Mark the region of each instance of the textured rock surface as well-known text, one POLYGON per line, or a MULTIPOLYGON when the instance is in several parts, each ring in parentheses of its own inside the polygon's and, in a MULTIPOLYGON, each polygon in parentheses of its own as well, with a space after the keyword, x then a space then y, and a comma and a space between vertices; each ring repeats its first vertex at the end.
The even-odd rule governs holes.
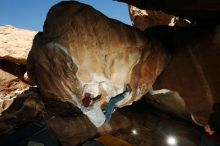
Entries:
POLYGON ((169 65, 161 76, 154 85, 154 89, 160 89, 164 88, 169 89, 173 91, 177 91, 184 100, 186 106, 186 110, 192 113, 197 122, 204 125, 207 121, 209 115, 212 111, 212 105, 216 102, 220 102, 219 94, 220 86, 220 78, 219 80, 220 66, 219 62, 220 54, 220 47, 219 38, 220 30, 219 26, 197 26, 199 27, 185 28, 186 29, 178 28, 171 29, 169 28, 159 27, 153 28, 155 37, 160 38, 162 42, 166 43, 166 45, 171 46, 175 49, 173 52, 173 56, 172 60, 169 65), (164 37, 161 33, 165 34, 164 37))
POLYGON ((81 111, 75 107, 73 107, 67 103, 57 102, 52 101, 52 102, 45 103, 45 115, 43 121, 47 127, 53 130, 56 136, 59 140, 63 146, 77 145, 77 144, 81 143, 90 138, 96 136, 94 135, 98 133, 96 128, 89 120, 85 115, 83 115, 81 111))
POLYGON ((12 75, 7 72, 4 71, 0 69, 0 113, 5 110, 11 105, 15 97, 20 94, 29 87, 29 85, 25 83, 15 76, 12 75))
POLYGON ((27 78, 25 78, 26 67, 25 66, 27 58, 27 55, 31 47, 32 41, 35 33, 27 30, 22 30, 15 28, 11 26, 1 26, 0 29, 0 113, 5 110, 11 105, 15 97, 20 94, 30 86, 27 82, 27 78))
MULTIPOLYGON (((70 104, 57 101, 53 101, 43 100, 36 88, 31 88, 20 95, 16 98, 11 106, 4 112, 0 118, 0 137, 11 132, 16 128, 29 122, 40 122, 53 131, 63 146, 77 145, 89 139, 99 136, 95 127, 79 110, 70 104)), ((112 129, 104 134, 111 134, 125 140, 134 145, 145 146, 146 144, 149 146, 164 146, 167 135, 174 135, 178 140, 179 144, 190 146, 198 146, 200 141, 200 135, 199 128, 190 123, 164 113, 153 108, 142 100, 134 103, 133 105, 117 110, 113 116, 110 124, 112 129), (131 133, 133 129, 137 131, 137 135, 131 133)))
POLYGON ((132 25, 142 30, 144 30, 147 28, 158 25, 162 25, 177 26, 186 26, 190 25, 190 22, 184 19, 179 18, 173 15, 170 15, 165 13, 161 11, 145 10, 140 9, 135 7, 136 6, 129 6, 129 11, 131 19, 133 24, 132 25))
POLYGON ((35 38, 32 49, 28 58, 28 74, 31 80, 36 83, 45 97, 53 98, 57 98, 61 100, 65 100, 74 99, 80 97, 84 89, 83 86, 88 83, 89 92, 95 96, 100 94, 97 88, 100 83, 102 85, 107 94, 107 102, 112 97, 122 92, 125 84, 129 83, 133 90, 132 98, 127 98, 119 104, 122 106, 127 105, 137 100, 148 91, 149 87, 153 84, 157 76, 160 74, 167 62, 168 56, 159 42, 155 41, 149 41, 149 39, 143 35, 143 33, 118 21, 108 18, 91 7, 75 2, 61 2, 50 9, 48 13, 47 18, 44 24, 44 28, 43 33, 39 33, 35 38))
POLYGON ((126 2, 126 3, 137 7, 142 9, 149 10, 159 10, 169 14, 171 14, 179 17, 206 23, 206 22, 211 21, 219 22, 220 16, 220 2, 217 0, 203 0, 199 1, 183 0, 176 1, 172 0, 166 0, 168 1, 160 0, 156 0, 158 1, 152 0, 116 0, 122 2, 126 2))
POLYGON ((32 45, 32 42, 37 32, 31 31, 29 30, 19 29, 9 25, 5 25, 7 26, 0 26, 0 59, 8 60, 8 61, 20 64, 26 64, 27 57, 32 45))
POLYGON ((159 109, 168 113, 170 113, 180 117, 187 120, 191 120, 191 116, 189 111, 187 110, 185 102, 183 98, 177 93, 179 92, 175 92, 165 89, 160 89, 162 90, 152 91, 151 91, 146 95, 144 97, 146 101, 147 102, 153 105, 159 109))
POLYGON ((62 145, 65 146, 76 145, 82 143, 86 140, 99 135, 105 134, 109 134, 128 127, 129 123, 128 119, 122 115, 118 113, 114 114, 111 121, 107 126, 110 128, 106 129, 106 127, 102 127, 101 131, 95 127, 85 115, 76 107, 68 103, 58 101, 42 100, 42 96, 39 93, 38 89, 33 87, 20 94, 19 94, 9 108, 3 112, 0 118, 0 136, 6 135, 13 131, 16 128, 29 122, 36 122, 40 123, 44 125, 48 128, 52 130, 62 145), (120 118, 123 122, 119 121, 120 118))
POLYGON ((52 101, 43 101, 36 88, 31 89, 24 92, 16 98, 11 106, 7 110, 3 112, 2 116, 0 118, 0 126, 1 130, 0 135, 8 134, 12 130, 15 128, 28 122, 40 122, 53 131, 63 146, 67 146, 72 145, 76 145, 89 138, 94 136, 96 133, 96 127, 88 120, 86 116, 81 113, 77 108, 72 107, 68 104, 60 102, 52 101))
MULTIPOLYGON (((219 10, 219 1, 215 0, 209 1, 205 0, 198 3, 194 1, 164 1, 138 0, 117 0, 122 1, 140 8, 147 10, 158 10, 184 18, 197 21, 201 24, 204 23, 203 26, 194 27, 186 29, 177 28, 177 29, 158 27, 153 28, 154 30, 153 36, 158 39, 169 48, 175 50, 173 56, 171 63, 164 73, 154 86, 157 89, 166 88, 178 92, 180 96, 184 99, 187 111, 193 114, 194 118, 198 123, 203 124, 207 122, 209 114, 212 112, 212 106, 214 102, 219 102, 219 96, 218 92, 220 87, 218 74, 220 65, 218 60, 220 52, 219 35, 219 26, 212 26, 205 24, 208 22, 213 22, 211 23, 219 22, 220 11, 219 10)), ((143 17, 136 24, 139 28, 143 28, 145 24, 143 17)), ((159 107, 163 106, 159 103, 159 107)), ((152 30, 145 30, 148 32, 152 30)))

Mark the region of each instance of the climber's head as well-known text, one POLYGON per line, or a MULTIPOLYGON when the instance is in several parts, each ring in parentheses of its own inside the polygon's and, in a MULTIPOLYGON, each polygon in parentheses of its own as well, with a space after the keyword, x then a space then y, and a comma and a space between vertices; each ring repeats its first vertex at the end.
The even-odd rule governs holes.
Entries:
POLYGON ((93 101, 90 93, 85 93, 85 95, 83 99, 82 100, 82 104, 86 107, 90 106, 92 104, 92 100, 93 101))

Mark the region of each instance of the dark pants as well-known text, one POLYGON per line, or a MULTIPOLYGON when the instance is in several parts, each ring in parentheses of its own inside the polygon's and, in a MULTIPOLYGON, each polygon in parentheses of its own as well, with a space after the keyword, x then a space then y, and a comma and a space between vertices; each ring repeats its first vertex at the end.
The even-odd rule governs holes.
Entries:
POLYGON ((107 107, 105 115, 106 119, 105 122, 106 124, 109 123, 110 120, 114 109, 115 108, 115 104, 125 98, 123 95, 124 94, 120 94, 115 97, 110 99, 110 100, 107 107))

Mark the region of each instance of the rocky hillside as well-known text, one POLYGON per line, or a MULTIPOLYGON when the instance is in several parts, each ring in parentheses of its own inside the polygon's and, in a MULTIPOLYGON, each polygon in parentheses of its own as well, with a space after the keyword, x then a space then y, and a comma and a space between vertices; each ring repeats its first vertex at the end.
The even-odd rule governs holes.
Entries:
POLYGON ((32 45, 33 39, 37 32, 31 31, 29 30, 19 29, 12 26, 6 25, 8 26, 0 26, 0 112, 1 112, 9 107, 15 97, 23 92, 28 87, 30 85, 24 82, 28 81, 27 76, 27 74, 25 77, 26 68, 25 64, 26 66, 27 57, 32 45))
POLYGON ((27 57, 32 45, 33 39, 37 32, 31 31, 29 30, 19 29, 9 25, 5 25, 7 26, 0 26, 0 59, 7 60, 14 63, 19 64, 25 65, 27 60, 27 57))

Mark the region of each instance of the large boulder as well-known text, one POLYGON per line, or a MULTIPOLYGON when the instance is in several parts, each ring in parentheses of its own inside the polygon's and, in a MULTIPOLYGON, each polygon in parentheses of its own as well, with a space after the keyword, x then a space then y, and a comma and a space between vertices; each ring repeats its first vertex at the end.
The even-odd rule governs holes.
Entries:
POLYGON ((52 100, 44 100, 36 87, 32 87, 18 95, 14 100, 10 107, 1 114, 0 119, 0 137, 7 136, 14 132, 20 127, 24 127, 28 123, 32 122, 36 122, 43 125, 53 131, 56 137, 63 146, 78 145, 83 142, 96 136, 105 134, 109 134, 114 133, 123 129, 127 129, 128 126, 130 126, 130 121, 124 116, 117 111, 113 116, 110 123, 103 126, 97 129, 91 122, 78 108, 67 102, 56 101, 52 100))
POLYGON ((38 34, 34 40, 32 48, 29 54, 27 63, 28 75, 33 82, 38 86, 41 92, 45 97, 71 101, 73 104, 82 95, 85 85, 87 85, 87 92, 91 93, 96 97, 99 93, 98 85, 102 85, 106 93, 106 103, 111 98, 123 92, 125 83, 129 83, 133 91, 132 96, 119 103, 119 106, 124 106, 130 104, 134 101, 138 100, 145 94, 155 81, 158 75, 161 73, 168 61, 168 53, 164 50, 162 45, 157 41, 151 40, 140 31, 130 26, 124 24, 116 20, 109 18, 87 5, 72 1, 58 3, 49 10, 44 26, 43 32, 38 34))
MULTIPOLYGON (((213 25, 201 26, 186 28, 177 28, 161 27, 159 26, 148 30, 147 35, 149 32, 168 46, 172 46, 173 50, 172 56, 172 60, 168 66, 161 75, 158 79, 153 86, 155 90, 165 88, 174 91, 176 91, 180 94, 177 96, 182 97, 185 103, 186 110, 193 115, 196 121, 201 124, 206 124, 209 116, 212 111, 212 107, 215 102, 220 102, 219 94, 220 86, 220 81, 219 77, 220 71, 220 65, 219 61, 220 55, 220 45, 219 41, 220 27, 213 25)), ((161 106, 165 100, 164 101, 164 97, 163 97, 157 99, 162 103, 157 106, 161 106)), ((172 98, 179 99, 175 96, 172 96, 172 98)), ((175 106, 175 108, 179 108, 181 106, 175 106)), ((171 98, 170 94, 168 97, 171 98)), ((171 100, 166 100, 168 102, 171 100)), ((178 105, 177 103, 173 105, 178 105)))
POLYGON ((7 26, 0 26, 0 59, 2 59, 19 64, 25 65, 26 63, 27 57, 32 45, 33 39, 37 32, 28 30, 20 29, 14 27, 9 25, 5 25, 7 26))
POLYGON ((95 136, 97 133, 97 129, 79 109, 67 103, 56 101, 43 101, 39 93, 37 88, 30 88, 30 89, 17 96, 17 97, 9 108, 3 112, 0 118, 0 130, 1 128, 0 135, 1 137, 9 135, 15 131, 16 131, 18 127, 23 127, 28 123, 32 122, 36 122, 41 124, 53 131, 56 137, 63 146, 77 145, 90 138, 95 136))
POLYGON ((133 25, 143 30, 150 25, 157 25, 164 24, 169 17, 162 12, 158 20, 157 14, 151 18, 147 13, 148 10, 157 11, 157 13, 161 11, 173 15, 195 21, 196 23, 187 28, 179 27, 170 28, 172 27, 157 26, 145 30, 147 35, 153 36, 170 49, 173 50, 172 60, 164 72, 154 85, 154 89, 160 89, 164 88, 172 90, 166 93, 160 93, 157 95, 149 95, 148 102, 152 103, 161 109, 176 113, 181 116, 186 114, 182 114, 185 112, 192 113, 194 121, 200 124, 206 124, 209 116, 212 111, 212 107, 215 102, 220 102, 218 91, 220 86, 218 77, 220 64, 218 62, 220 45, 219 42, 219 26, 211 25, 206 22, 219 24, 219 1, 215 0, 209 0, 211 1, 204 0, 199 2, 193 1, 165 1, 157 0, 159 1, 147 0, 117 0, 133 5, 131 8, 137 8, 132 11, 130 9, 131 16, 133 21, 133 25), (163 20, 161 24, 161 20, 163 20), (177 106, 170 106, 175 105, 177 106))

